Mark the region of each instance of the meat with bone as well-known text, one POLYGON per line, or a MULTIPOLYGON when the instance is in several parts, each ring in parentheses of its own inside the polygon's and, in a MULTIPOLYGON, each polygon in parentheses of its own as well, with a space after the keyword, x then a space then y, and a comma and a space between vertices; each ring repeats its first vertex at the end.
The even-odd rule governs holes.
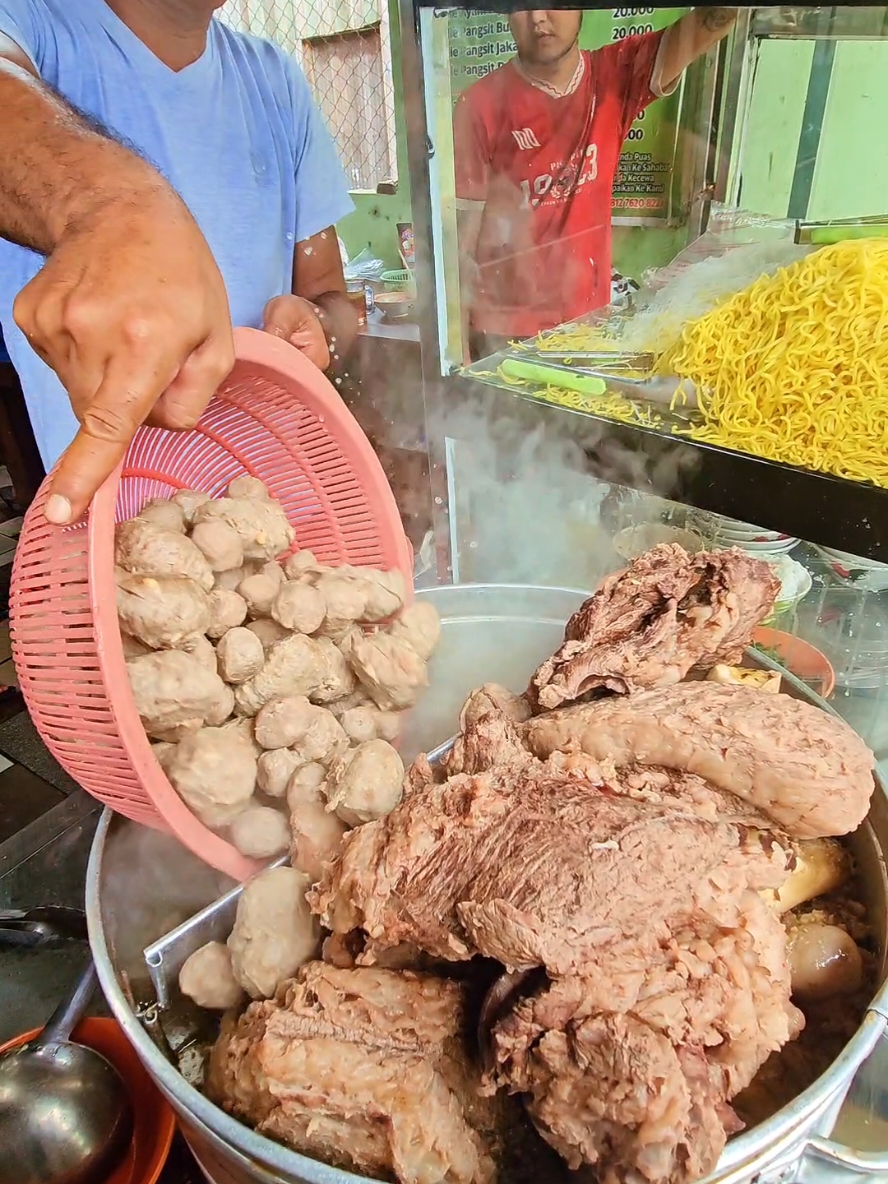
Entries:
POLYGON ((523 696, 518 695, 497 684, 487 683, 471 692, 462 707, 459 718, 460 729, 464 731, 469 725, 492 713, 503 714, 514 723, 521 723, 529 719, 532 713, 528 700, 523 696))
POLYGON ((209 1092, 223 1107, 267 1135, 300 1151, 355 1172, 412 1184, 488 1184, 496 1177, 490 1148, 475 1128, 490 1129, 492 1105, 478 1098, 478 1078, 461 1049, 464 997, 458 985, 429 976, 375 969, 344 970, 317 962, 304 966, 275 999, 252 1004, 236 1023, 223 1029, 212 1056, 209 1092))
MULTIPOLYGON (((404 941, 436 957, 458 962, 481 953, 513 968, 545 966, 552 975, 582 974, 604 944, 637 939, 654 925, 678 913, 701 883, 751 840, 746 828, 706 819, 679 795, 660 802, 632 798, 578 777, 557 776, 541 766, 455 777, 409 795, 388 817, 347 834, 340 857, 309 898, 334 934, 362 928, 370 939, 365 959, 404 941)), ((771 876, 761 888, 781 884, 786 875, 787 853, 769 839, 771 876)))
POLYGON ((563 646, 534 673, 526 695, 536 711, 551 710, 602 688, 620 693, 677 683, 693 668, 736 662, 750 643, 754 627, 771 612, 780 585, 768 564, 736 549, 690 555, 677 544, 661 544, 633 561, 626 570, 608 577, 567 623, 563 646))
POLYGON ((599 1184, 687 1184, 710 1174, 730 1134, 742 1128, 729 1104, 771 1054, 799 1032, 804 1020, 790 1002, 783 927, 756 893, 747 890, 741 874, 699 898, 689 917, 614 957, 606 951, 590 976, 561 979, 519 1003, 491 1032, 495 1083, 526 1096, 536 1126, 572 1167, 593 1163, 599 1184))
POLYGON ((726 686, 703 680, 575 706, 529 721, 524 727, 526 744, 542 760, 557 752, 583 752, 597 760, 612 759, 617 766, 631 764, 654 765, 691 772, 756 806, 794 837, 810 838, 848 834, 864 820, 874 788, 872 752, 845 722, 803 701, 743 686, 726 686))
MULTIPOLYGON (((471 716, 464 725, 464 729, 456 738, 451 749, 441 760, 441 770, 446 777, 461 773, 479 773, 494 769, 518 768, 536 763, 524 739, 520 724, 516 724, 506 713, 494 707, 489 707, 486 712, 471 716)), ((466 705, 473 703, 471 696, 466 705)))

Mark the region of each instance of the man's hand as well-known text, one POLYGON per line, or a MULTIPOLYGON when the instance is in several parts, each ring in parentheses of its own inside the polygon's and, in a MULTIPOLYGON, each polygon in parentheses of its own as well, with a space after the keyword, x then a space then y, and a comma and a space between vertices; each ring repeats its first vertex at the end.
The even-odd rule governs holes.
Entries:
POLYGON ((47 518, 58 525, 71 522, 83 512, 96 490, 121 460, 137 428, 144 422, 172 429, 193 427, 219 383, 228 375, 234 360, 231 322, 224 283, 207 244, 183 203, 161 184, 106 203, 102 209, 74 224, 62 237, 39 274, 19 293, 13 315, 35 351, 55 370, 68 393, 81 428, 59 463, 46 509, 47 518))
POLYGON ((0 35, 0 159, 0 235, 47 257, 44 267, 16 298, 13 316, 37 353, 54 369, 65 386, 81 428, 58 464, 45 512, 49 521, 63 525, 79 517, 100 485, 121 460, 136 429, 145 421, 171 428, 190 428, 233 363, 232 329, 224 283, 207 244, 181 199, 149 164, 107 135, 40 82, 34 65, 20 47, 0 35))
POLYGON ((264 309, 263 330, 287 341, 301 352, 322 371, 328 370, 331 361, 329 347, 317 308, 310 300, 294 295, 282 295, 271 299, 264 309))

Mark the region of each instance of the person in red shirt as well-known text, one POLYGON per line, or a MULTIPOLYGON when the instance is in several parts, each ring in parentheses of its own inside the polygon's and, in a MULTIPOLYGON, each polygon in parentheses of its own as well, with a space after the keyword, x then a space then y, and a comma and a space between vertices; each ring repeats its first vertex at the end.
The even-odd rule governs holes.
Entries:
POLYGON ((578 10, 520 10, 509 16, 518 56, 469 87, 458 99, 454 115, 454 147, 464 325, 472 359, 495 352, 510 338, 530 336, 608 304, 610 298, 612 189, 623 143, 634 120, 654 99, 673 92, 684 69, 728 33, 736 17, 736 8, 697 8, 666 30, 633 36, 592 51, 580 51, 578 42, 583 13, 578 10))

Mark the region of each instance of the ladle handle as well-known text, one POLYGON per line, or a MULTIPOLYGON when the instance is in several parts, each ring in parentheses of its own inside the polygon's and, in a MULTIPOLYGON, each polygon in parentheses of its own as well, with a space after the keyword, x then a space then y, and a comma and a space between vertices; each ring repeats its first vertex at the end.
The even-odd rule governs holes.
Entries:
POLYGON ((97 983, 96 971, 91 957, 89 963, 73 987, 57 1006, 36 1042, 38 1046, 67 1042, 76 1025, 84 1015, 97 983))
POLYGON ((45 944, 48 939, 45 933, 38 930, 22 928, 18 929, 5 929, 0 926, 0 947, 19 948, 33 948, 45 944))

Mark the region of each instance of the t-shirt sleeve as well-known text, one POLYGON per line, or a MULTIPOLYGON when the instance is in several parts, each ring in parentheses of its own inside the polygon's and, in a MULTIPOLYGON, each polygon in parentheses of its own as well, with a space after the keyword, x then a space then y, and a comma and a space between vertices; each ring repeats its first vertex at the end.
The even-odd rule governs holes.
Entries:
POLYGON ((42 68, 42 62, 46 37, 49 25, 49 15, 40 0, 0 0, 0 33, 14 41, 40 72, 42 68))
POLYGON ((308 83, 296 62, 289 58, 289 74, 295 126, 295 183, 296 215, 295 238, 297 242, 306 240, 353 212, 354 208, 338 152, 311 93, 308 83))
POLYGON ((487 132, 471 87, 459 97, 454 109, 454 151, 455 191, 457 200, 464 202, 483 202, 487 199, 490 162, 487 132))
POLYGON ((677 83, 665 90, 659 86, 658 61, 664 34, 663 30, 628 37, 621 41, 607 46, 599 52, 603 54, 607 85, 615 89, 619 95, 621 108, 621 137, 625 137, 636 118, 653 100, 673 92, 677 83))

